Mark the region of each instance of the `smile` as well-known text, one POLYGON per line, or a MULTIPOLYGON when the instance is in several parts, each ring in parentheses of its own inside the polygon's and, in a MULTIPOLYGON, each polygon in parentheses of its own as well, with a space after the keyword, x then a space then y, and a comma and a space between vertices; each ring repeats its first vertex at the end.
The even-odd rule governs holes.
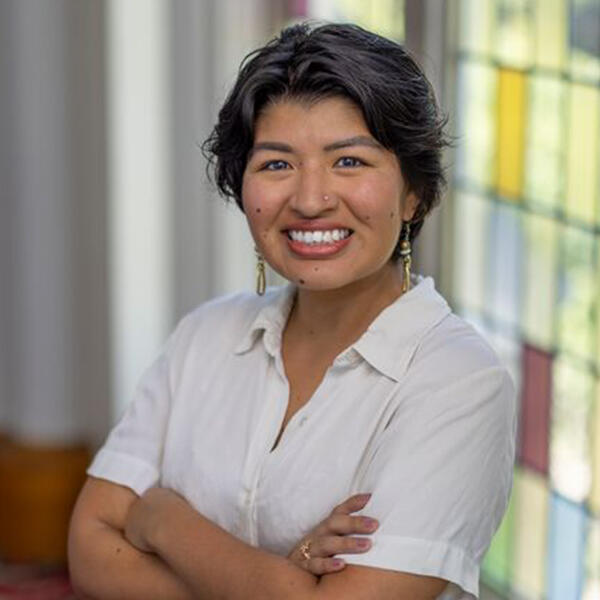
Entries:
POLYGON ((288 238, 293 241, 312 246, 317 245, 334 244, 347 238, 351 235, 352 230, 348 229, 332 229, 330 230, 313 230, 309 231, 301 230, 288 230, 287 233, 288 238))

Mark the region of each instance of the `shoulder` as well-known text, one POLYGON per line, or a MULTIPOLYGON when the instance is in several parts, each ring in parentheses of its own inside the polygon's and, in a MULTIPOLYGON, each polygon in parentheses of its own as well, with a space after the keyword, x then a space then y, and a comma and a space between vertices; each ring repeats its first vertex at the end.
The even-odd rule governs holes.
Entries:
POLYGON ((507 396, 515 396, 514 385, 507 369, 490 343, 469 323, 454 313, 450 313, 423 336, 414 352, 407 374, 407 383, 412 387, 432 393, 441 390, 447 390, 453 387, 466 389, 492 386, 497 389, 501 388, 507 396))
POLYGON ((189 350, 190 346, 200 344, 206 347, 212 347, 216 345, 235 346, 245 334, 260 312, 269 305, 274 303, 284 292, 283 288, 269 288, 262 297, 252 292, 239 292, 217 297, 203 303, 194 308, 180 319, 168 343, 171 352, 180 352, 189 350))

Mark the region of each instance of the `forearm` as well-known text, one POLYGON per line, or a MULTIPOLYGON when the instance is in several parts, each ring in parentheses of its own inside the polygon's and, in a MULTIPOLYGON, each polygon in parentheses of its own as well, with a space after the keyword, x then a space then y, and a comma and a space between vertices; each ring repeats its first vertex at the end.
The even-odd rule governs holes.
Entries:
POLYGON ((149 543, 177 575, 185 581, 196 597, 205 600, 246 600, 253 597, 262 600, 308 600, 316 596, 318 578, 297 566, 288 559, 248 545, 202 516, 183 501, 174 507, 169 507, 168 526, 159 526, 149 538, 149 543))
POLYGON ((137 550, 123 536, 122 532, 108 525, 98 522, 89 528, 84 535, 72 535, 69 541, 69 566, 72 583, 78 598, 85 600, 165 600, 192 600, 194 596, 189 589, 158 556, 137 550))

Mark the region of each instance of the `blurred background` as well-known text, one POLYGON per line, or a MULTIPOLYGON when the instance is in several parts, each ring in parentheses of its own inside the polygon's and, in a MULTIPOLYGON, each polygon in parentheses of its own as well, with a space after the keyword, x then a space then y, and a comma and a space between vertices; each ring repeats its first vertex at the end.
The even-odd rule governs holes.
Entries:
POLYGON ((234 290, 254 289, 254 249, 241 212, 221 200, 206 179, 200 144, 208 135, 243 56, 275 35, 283 25, 308 18, 354 22, 404 43, 417 56, 434 85, 458 144, 447 156, 450 185, 444 201, 427 222, 415 247, 416 272, 432 276, 457 313, 469 320, 490 340, 512 372, 520 398, 520 431, 513 492, 509 510, 484 561, 481 579, 486 598, 593 600, 600 599, 600 47, 600 0, 0 0, 0 598, 69 598, 64 562, 68 517, 91 456, 130 399, 137 380, 181 316, 206 299, 234 290))

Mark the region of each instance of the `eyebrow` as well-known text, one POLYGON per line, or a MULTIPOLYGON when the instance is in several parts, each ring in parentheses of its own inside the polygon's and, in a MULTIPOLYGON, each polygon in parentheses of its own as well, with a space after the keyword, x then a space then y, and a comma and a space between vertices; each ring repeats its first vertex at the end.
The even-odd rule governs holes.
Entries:
MULTIPOLYGON (((367 136, 355 136, 350 138, 333 142, 323 147, 324 151, 327 152, 343 148, 357 146, 366 146, 378 149, 383 149, 382 145, 372 138, 367 136)), ((255 152, 262 150, 272 150, 287 153, 293 153, 294 151, 290 145, 280 142, 270 141, 264 141, 256 144, 251 148, 248 155, 249 160, 255 152)))

